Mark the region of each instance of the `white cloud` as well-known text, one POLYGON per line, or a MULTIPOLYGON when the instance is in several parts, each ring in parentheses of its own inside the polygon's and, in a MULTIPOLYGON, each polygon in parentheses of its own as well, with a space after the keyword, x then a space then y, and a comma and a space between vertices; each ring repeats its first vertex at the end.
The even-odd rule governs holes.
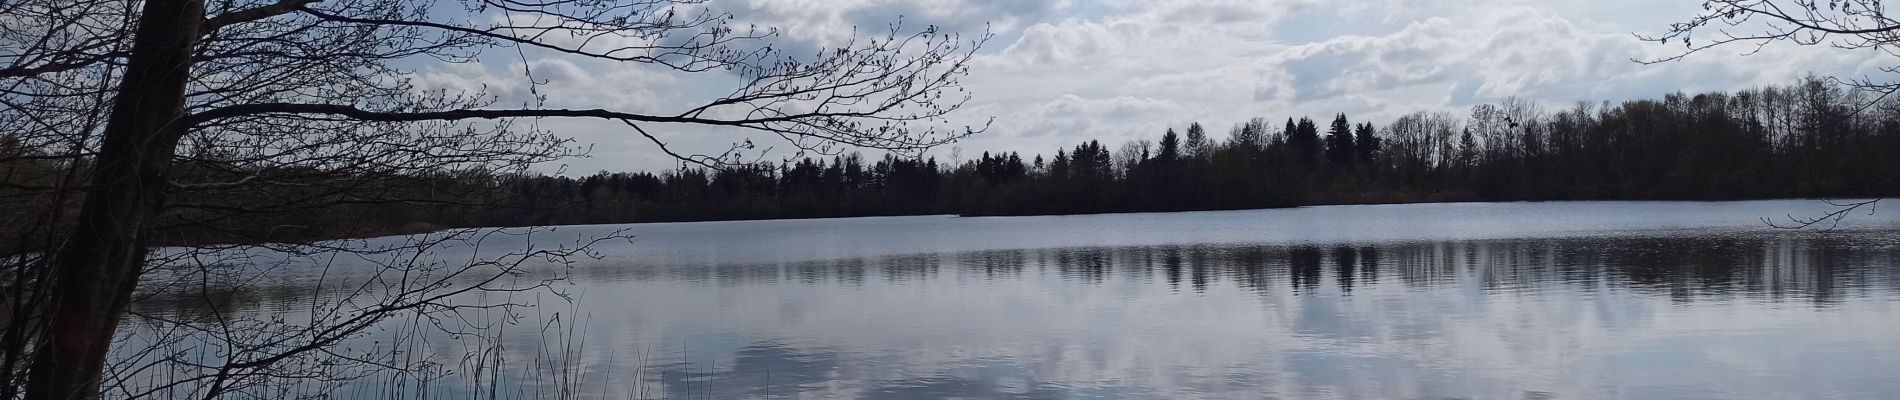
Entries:
MULTIPOLYGON (((1738 56, 1739 50, 1701 54, 1679 62, 1645 66, 1630 60, 1669 54, 1679 49, 1637 41, 1631 31, 1654 31, 1697 10, 1692 5, 1660 4, 1637 0, 1471 1, 1372 0, 1368 1, 1120 0, 1008 1, 995 0, 717 0, 710 6, 733 11, 739 25, 777 26, 782 32, 775 45, 796 52, 840 43, 854 32, 874 31, 902 17, 907 28, 934 25, 972 34, 987 28, 998 36, 977 58, 965 83, 975 95, 957 121, 975 125, 995 116, 992 131, 958 145, 968 154, 984 151, 1048 152, 1094 138, 1113 145, 1199 120, 1217 132, 1252 117, 1326 116, 1343 111, 1356 120, 1383 121, 1413 111, 1460 110, 1511 95, 1556 105, 1581 100, 1618 100, 1653 97, 1672 91, 1728 90, 1789 82, 1810 71, 1825 75, 1872 71, 1884 61, 1878 53, 1771 45, 1772 55, 1738 56)), ((730 83, 713 74, 684 75, 557 59, 529 52, 531 69, 551 104, 663 110, 722 94, 730 83)), ((674 165, 648 143, 630 140, 609 123, 547 122, 542 125, 595 144, 596 158, 575 161, 574 171, 656 169, 674 165)), ((504 57, 484 67, 453 66, 430 71, 417 79, 429 86, 464 89, 482 87, 505 99, 529 99, 519 57, 504 57)), ((745 137, 739 131, 667 126, 661 135, 684 147, 716 152, 745 137)))

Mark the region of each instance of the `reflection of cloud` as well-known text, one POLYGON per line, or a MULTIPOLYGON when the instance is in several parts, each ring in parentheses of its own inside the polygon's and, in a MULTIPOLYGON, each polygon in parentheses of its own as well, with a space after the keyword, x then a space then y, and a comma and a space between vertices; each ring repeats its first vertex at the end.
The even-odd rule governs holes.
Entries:
POLYGON ((659 366, 649 374, 657 376, 663 392, 649 393, 647 397, 633 396, 639 398, 759 398, 788 396, 825 387, 835 377, 831 374, 840 367, 837 354, 828 352, 809 352, 770 342, 755 342, 736 350, 727 365, 714 365, 710 363, 678 362, 659 366))
MULTIPOLYGON (((1754 346, 1754 337, 1802 337, 1802 342, 1872 345, 1893 329, 1862 324, 1843 330, 1815 331, 1844 321, 1828 314, 1879 312, 1873 297, 1818 299, 1825 287, 1886 285, 1847 267, 1866 256, 1839 253, 1853 244, 1815 237, 1784 251, 1786 239, 1773 235, 1699 239, 1666 236, 1422 242, 1312 247, 1241 245, 1054 248, 718 266, 710 276, 697 266, 631 266, 627 269, 658 271, 637 282, 615 281, 607 304, 670 304, 648 320, 669 321, 687 337, 729 337, 749 345, 688 345, 687 364, 671 365, 664 384, 675 398, 683 386, 710 387, 715 397, 748 397, 765 392, 861 398, 973 397, 978 398, 1114 397, 1489 398, 1612 396, 1604 387, 1628 387, 1624 393, 1681 394, 1688 390, 1732 390, 1715 378, 1732 370, 1704 368, 1716 362, 1798 374, 1809 361, 1790 358, 1798 348, 1744 357, 1722 356, 1754 346), (1823 309, 1728 301, 1741 292, 1819 304, 1823 309), (1737 284, 1754 276, 1798 277, 1800 282, 1737 284), (1762 319, 1734 318, 1764 307, 1778 309, 1762 319), (1630 362, 1649 366, 1641 377, 1621 373, 1630 362), (1683 382, 1709 384, 1695 389, 1669 389, 1683 382), (1205 286, 1188 284, 1196 274, 1207 277, 1205 286), (1692 343, 1674 339, 1698 331, 1692 343)), ((1885 386, 1811 376, 1821 381, 1809 389, 1875 394, 1885 386)))
MULTIPOLYGON (((1805 234, 1770 231, 1743 217, 1804 202, 1688 204, 1696 213, 1648 203, 1566 204, 1571 213, 1533 218, 1584 232, 1520 223, 1537 204, 1320 207, 1296 210, 1060 217, 986 218, 917 217, 634 225, 642 240, 604 250, 602 263, 577 267, 571 291, 580 299, 564 320, 585 333, 584 349, 569 353, 582 378, 580 394, 645 392, 648 397, 862 397, 1439 398, 1746 397, 1788 393, 1872 398, 1900 389, 1885 373, 1900 367, 1891 304, 1899 289, 1892 230, 1805 234), (1693 230, 1656 229, 1677 216, 1693 221, 1734 220, 1747 225, 1693 230), (1275 224, 1235 220, 1273 214, 1275 224), (1404 212, 1411 219, 1375 218, 1382 212, 1404 212)), ((508 336, 508 360, 539 361, 547 310, 537 310, 508 336)), ((234 308, 250 311, 309 295, 287 287, 257 296, 234 308)), ((547 389, 559 385, 516 363, 510 385, 547 389)), ((431 343, 449 360, 467 351, 451 344, 431 343)), ((1891 229, 1892 215, 1858 220, 1891 229)), ((162 300, 138 305, 142 312, 176 305, 162 300)))

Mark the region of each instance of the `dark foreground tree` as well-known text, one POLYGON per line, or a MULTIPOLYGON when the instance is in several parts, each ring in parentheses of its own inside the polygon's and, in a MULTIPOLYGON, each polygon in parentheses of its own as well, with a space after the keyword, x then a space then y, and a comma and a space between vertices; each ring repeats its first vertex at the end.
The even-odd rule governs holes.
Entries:
MULTIPOLYGON (((965 100, 958 85, 969 57, 988 35, 967 39, 930 28, 907 30, 897 25, 814 54, 787 54, 770 46, 773 31, 731 26, 732 17, 693 0, 471 0, 445 3, 405 0, 153 0, 147 1, 23 0, 0 2, 0 135, 11 149, 0 162, 34 175, 4 192, 38 227, 8 244, 5 350, 0 398, 65 399, 145 395, 120 381, 141 371, 170 370, 178 380, 147 388, 207 398, 277 380, 324 377, 338 365, 390 366, 375 359, 338 352, 331 347, 397 316, 455 312, 452 296, 477 291, 525 290, 541 285, 505 286, 502 278, 521 275, 523 262, 586 255, 585 246, 525 250, 457 265, 440 265, 420 257, 443 243, 480 239, 467 231, 380 249, 313 241, 302 226, 270 224, 285 215, 324 213, 335 219, 373 220, 400 216, 336 213, 363 204, 480 208, 493 199, 454 197, 501 173, 575 154, 568 141, 516 120, 542 118, 589 118, 616 121, 670 154, 698 164, 723 165, 733 157, 683 154, 667 147, 651 130, 666 125, 700 125, 783 139, 799 150, 826 153, 852 146, 913 153, 975 133, 975 128, 934 129, 965 100), (148 286, 150 279, 189 266, 211 275, 205 252, 152 252, 153 247, 184 236, 273 245, 282 254, 307 256, 339 252, 391 256, 377 265, 400 276, 325 304, 311 321, 238 321, 133 315, 158 331, 191 332, 219 349, 208 359, 119 349, 140 362, 108 366, 116 334, 136 295, 171 288, 148 286), (499 56, 562 58, 651 72, 664 71, 730 84, 731 91, 670 109, 548 108, 540 101, 509 105, 486 93, 430 89, 414 84, 418 69, 431 63, 467 63, 499 56), (463 188, 418 188, 411 181, 362 177, 464 176, 463 188), (283 365, 331 366, 330 371, 298 370, 283 365)), ((733 150, 751 149, 752 139, 739 137, 733 150)))

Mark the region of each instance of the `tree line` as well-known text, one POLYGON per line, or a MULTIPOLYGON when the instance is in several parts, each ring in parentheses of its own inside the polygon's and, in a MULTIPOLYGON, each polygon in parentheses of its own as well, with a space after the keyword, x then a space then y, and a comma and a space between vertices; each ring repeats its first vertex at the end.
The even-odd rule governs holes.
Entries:
MULTIPOLYGON (((239 224, 221 224, 223 232, 192 231, 203 224, 184 224, 159 236, 170 242, 233 241, 259 236, 285 240, 411 232, 448 227, 506 226, 935 214, 1016 215, 1239 209, 1328 204, 1460 201, 1581 200, 1718 200, 1808 197, 1875 197, 1895 194, 1900 173, 1900 101, 1873 97, 1821 78, 1809 77, 1792 84, 1724 93, 1678 94, 1617 104, 1580 102, 1557 110, 1517 98, 1475 106, 1468 115, 1418 111, 1380 125, 1338 114, 1325 121, 1299 116, 1279 122, 1257 117, 1216 134, 1199 122, 1113 148, 1093 139, 1049 154, 984 153, 968 160, 850 154, 770 163, 731 164, 660 172, 605 172, 579 177, 441 170, 390 176, 357 176, 354 193, 372 187, 404 202, 350 202, 315 189, 277 188, 267 192, 212 192, 180 202, 227 208, 314 198, 321 207, 286 207, 239 224), (364 227, 362 219, 384 223, 364 227)), ((0 176, 54 176, 20 171, 58 169, 17 155, 0 168, 0 176)), ((31 151, 0 140, 0 151, 23 156, 31 151)), ((181 173, 244 175, 185 167, 181 173)), ((15 188, 34 182, 9 179, 15 188)))
POLYGON ((1458 201, 1610 200, 1722 200, 1824 197, 1878 197, 1896 194, 1900 177, 1900 100, 1877 98, 1822 78, 1808 77, 1790 85, 1762 87, 1729 93, 1675 94, 1614 104, 1581 102, 1557 109, 1514 98, 1473 107, 1468 115, 1419 111, 1379 125, 1337 113, 1328 120, 1297 117, 1278 122, 1259 117, 1233 126, 1219 136, 1199 122, 1112 148, 1094 139, 1050 154, 984 153, 968 161, 887 157, 869 160, 856 154, 715 169, 685 169, 661 173, 604 172, 587 177, 513 177, 506 196, 535 220, 485 221, 503 224, 555 224, 931 214, 1014 215, 1243 209, 1328 204, 1458 201))

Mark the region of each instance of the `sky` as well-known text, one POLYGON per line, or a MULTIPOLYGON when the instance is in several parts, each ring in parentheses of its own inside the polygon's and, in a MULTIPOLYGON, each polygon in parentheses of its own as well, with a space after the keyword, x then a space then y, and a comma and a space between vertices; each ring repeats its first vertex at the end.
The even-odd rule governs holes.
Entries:
MULTIPOLYGON (((1337 113, 1381 125, 1416 110, 1466 114, 1471 107, 1515 96, 1551 107, 1662 96, 1670 92, 1730 91, 1763 85, 1790 83, 1804 75, 1842 76, 1872 74, 1887 61, 1878 52, 1772 45, 1759 54, 1744 55, 1748 47, 1719 48, 1675 62, 1647 65, 1632 61, 1676 54, 1682 47, 1639 41, 1634 33, 1657 33, 1700 12, 1700 0, 1357 0, 1149 0, 711 0, 710 7, 732 13, 738 24, 778 27, 782 34, 769 40, 788 48, 817 48, 849 38, 854 29, 880 29, 901 17, 906 26, 936 25, 971 36, 987 29, 996 36, 978 52, 963 83, 974 97, 950 121, 951 127, 994 121, 987 132, 930 152, 941 159, 969 160, 984 152, 1050 153, 1095 138, 1114 148, 1127 141, 1158 138, 1163 131, 1200 121, 1218 139, 1234 124, 1259 116, 1275 122, 1307 115, 1322 121, 1337 113)), ((513 57, 488 57, 481 63, 425 67, 417 76, 422 87, 486 91, 510 102, 543 94, 546 107, 618 108, 658 113, 704 102, 732 89, 731 82, 716 75, 670 73, 530 52, 513 57)), ((536 127, 576 139, 591 155, 543 167, 543 171, 582 176, 597 171, 665 170, 678 164, 650 142, 616 123, 581 120, 541 120, 536 127)), ((790 156, 783 142, 734 130, 684 126, 656 126, 649 129, 682 153, 718 153, 744 140, 755 140, 767 160, 790 156)))

